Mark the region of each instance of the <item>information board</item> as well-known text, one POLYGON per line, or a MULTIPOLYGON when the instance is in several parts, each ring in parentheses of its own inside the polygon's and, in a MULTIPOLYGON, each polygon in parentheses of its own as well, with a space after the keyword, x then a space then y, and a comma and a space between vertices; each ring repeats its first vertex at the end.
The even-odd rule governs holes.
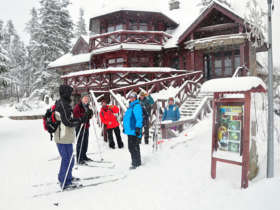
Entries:
POLYGON ((220 105, 218 108, 218 122, 217 135, 218 149, 220 150, 232 152, 240 153, 241 146, 242 140, 242 132, 241 134, 242 128, 243 110, 243 106, 220 105))

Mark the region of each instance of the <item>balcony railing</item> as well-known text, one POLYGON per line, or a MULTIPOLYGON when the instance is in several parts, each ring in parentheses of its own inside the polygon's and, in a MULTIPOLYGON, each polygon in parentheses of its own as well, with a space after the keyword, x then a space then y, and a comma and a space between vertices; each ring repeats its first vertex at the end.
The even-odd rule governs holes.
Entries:
POLYGON ((90 49, 91 51, 97 49, 105 47, 107 47, 124 43, 143 44, 159 45, 163 45, 168 39, 172 37, 172 36, 162 31, 140 31, 122 30, 118 30, 120 31, 116 31, 108 33, 96 35, 91 37, 90 40, 90 49))

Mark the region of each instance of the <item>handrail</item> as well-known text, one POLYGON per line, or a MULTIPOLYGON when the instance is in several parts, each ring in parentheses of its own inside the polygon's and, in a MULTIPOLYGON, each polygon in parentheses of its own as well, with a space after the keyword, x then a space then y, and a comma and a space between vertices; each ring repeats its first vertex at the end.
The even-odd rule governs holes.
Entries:
POLYGON ((210 97, 206 96, 202 101, 199 106, 196 110, 194 114, 190 117, 188 118, 184 118, 180 120, 173 122, 160 122, 159 124, 161 128, 162 134, 162 138, 168 138, 167 130, 174 127, 178 127, 179 132, 182 132, 183 128, 183 126, 187 124, 191 124, 196 122, 200 119, 201 120, 205 114, 211 111, 211 101, 212 99, 210 97))
POLYGON ((91 108, 92 108, 94 116, 96 117, 97 123, 100 126, 98 127, 102 127, 101 118, 100 120, 99 113, 101 109, 101 105, 98 102, 98 98, 95 96, 94 91, 90 90, 89 93, 90 91, 90 95, 92 99, 93 105, 91 108))
POLYGON ((232 78, 237 77, 238 77, 238 74, 240 70, 244 70, 245 69, 248 74, 249 70, 245 65, 241 65, 243 66, 238 66, 235 71, 232 77, 232 78))

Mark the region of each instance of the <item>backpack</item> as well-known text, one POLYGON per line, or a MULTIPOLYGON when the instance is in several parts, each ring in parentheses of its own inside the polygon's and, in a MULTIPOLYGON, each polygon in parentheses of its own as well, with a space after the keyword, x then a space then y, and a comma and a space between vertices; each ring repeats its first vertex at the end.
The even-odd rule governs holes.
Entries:
POLYGON ((57 129, 60 124, 60 121, 57 121, 55 118, 55 110, 56 106, 54 104, 51 108, 47 109, 47 110, 43 118, 43 122, 44 128, 46 131, 50 133, 51 140, 50 138, 51 142, 53 138, 53 134, 57 129))

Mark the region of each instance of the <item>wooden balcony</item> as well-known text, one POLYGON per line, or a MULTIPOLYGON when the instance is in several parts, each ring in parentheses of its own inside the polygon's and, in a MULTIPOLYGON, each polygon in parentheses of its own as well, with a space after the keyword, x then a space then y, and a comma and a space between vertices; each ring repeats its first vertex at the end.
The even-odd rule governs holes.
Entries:
POLYGON ((141 44, 157 45, 162 46, 168 39, 172 37, 172 36, 162 31, 140 31, 122 30, 118 30, 120 31, 116 31, 108 33, 92 36, 90 39, 90 51, 106 47, 117 45, 124 43, 141 44))

